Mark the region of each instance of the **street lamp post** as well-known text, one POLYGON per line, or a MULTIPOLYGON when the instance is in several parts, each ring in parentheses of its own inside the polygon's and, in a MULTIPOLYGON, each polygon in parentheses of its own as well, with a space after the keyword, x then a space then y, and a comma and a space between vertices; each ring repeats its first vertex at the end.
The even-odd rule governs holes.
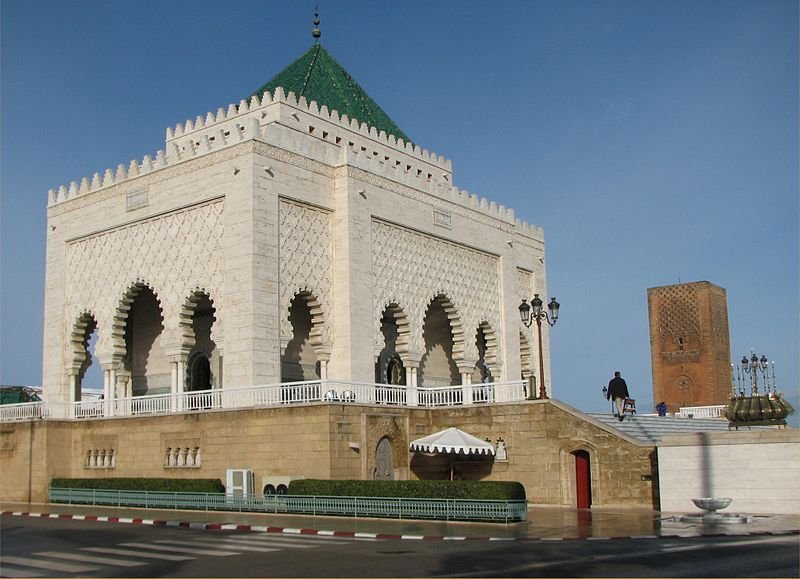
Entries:
POLYGON ((539 398, 544 399, 548 398, 545 385, 542 343, 542 321, 546 321, 550 327, 554 326, 558 319, 560 306, 554 296, 548 304, 549 313, 543 309, 543 301, 539 298, 539 294, 535 294, 530 305, 524 299, 519 307, 520 315, 523 324, 528 328, 535 321, 538 328, 539 364, 540 377, 539 398))

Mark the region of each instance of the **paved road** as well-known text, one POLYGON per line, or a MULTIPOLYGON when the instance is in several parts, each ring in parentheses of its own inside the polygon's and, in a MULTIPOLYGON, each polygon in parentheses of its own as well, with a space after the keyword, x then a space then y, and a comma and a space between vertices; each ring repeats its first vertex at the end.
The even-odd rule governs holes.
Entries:
POLYGON ((363 540, 348 538, 198 530, 169 527, 155 527, 68 520, 3 517, 0 532, 0 575, 4 577, 277 577, 296 576, 319 577, 510 577, 515 576, 620 577, 799 577, 800 547, 797 535, 554 541, 455 541, 363 540))

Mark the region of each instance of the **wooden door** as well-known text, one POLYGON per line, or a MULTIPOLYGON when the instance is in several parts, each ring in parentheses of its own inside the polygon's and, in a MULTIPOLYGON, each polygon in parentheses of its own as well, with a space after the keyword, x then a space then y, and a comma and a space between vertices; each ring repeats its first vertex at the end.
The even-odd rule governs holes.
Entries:
POLYGON ((591 507, 592 500, 591 485, 591 478, 590 457, 587 451, 577 451, 573 453, 575 457, 575 472, 576 488, 577 508, 587 508, 591 507))

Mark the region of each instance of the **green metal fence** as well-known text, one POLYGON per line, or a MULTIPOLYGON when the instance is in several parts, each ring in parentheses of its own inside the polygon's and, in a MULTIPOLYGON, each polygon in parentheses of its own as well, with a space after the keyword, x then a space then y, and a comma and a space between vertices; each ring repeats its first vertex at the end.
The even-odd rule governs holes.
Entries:
POLYGON ((521 501, 435 499, 419 499, 384 497, 350 497, 283 495, 240 495, 143 491, 128 491, 96 489, 49 488, 49 499, 51 503, 83 504, 128 507, 217 511, 229 511, 361 517, 376 517, 404 519, 466 520, 510 523, 527 520, 527 502, 521 501))

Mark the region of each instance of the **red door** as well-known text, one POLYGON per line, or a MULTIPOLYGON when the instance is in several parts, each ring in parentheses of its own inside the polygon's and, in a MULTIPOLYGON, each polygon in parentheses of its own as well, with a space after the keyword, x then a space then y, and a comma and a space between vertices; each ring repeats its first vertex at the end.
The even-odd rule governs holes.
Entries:
POLYGON ((590 458, 588 452, 584 451, 574 451, 575 458, 576 476, 576 486, 577 508, 587 508, 591 507, 591 481, 590 458))

